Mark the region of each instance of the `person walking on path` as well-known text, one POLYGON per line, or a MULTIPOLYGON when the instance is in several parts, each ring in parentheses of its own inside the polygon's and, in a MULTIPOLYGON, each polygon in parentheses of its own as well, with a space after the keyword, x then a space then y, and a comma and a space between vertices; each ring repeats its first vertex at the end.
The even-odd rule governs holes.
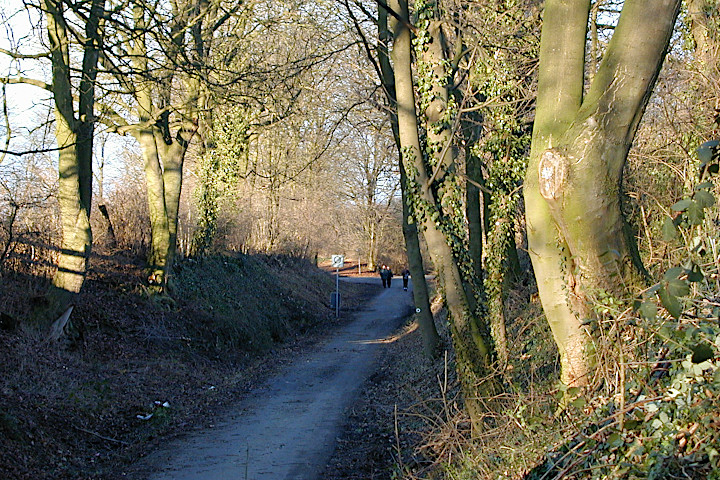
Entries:
POLYGON ((379 271, 379 274, 382 282, 383 288, 387 288, 389 285, 388 271, 388 267, 386 265, 382 265, 379 271))
POLYGON ((403 290, 406 291, 408 290, 408 284, 410 276, 410 272, 406 267, 402 272, 403 286, 403 290))
POLYGON ((387 287, 390 288, 391 286, 391 282, 393 275, 393 273, 390 267, 388 266, 386 267, 387 275, 387 287))

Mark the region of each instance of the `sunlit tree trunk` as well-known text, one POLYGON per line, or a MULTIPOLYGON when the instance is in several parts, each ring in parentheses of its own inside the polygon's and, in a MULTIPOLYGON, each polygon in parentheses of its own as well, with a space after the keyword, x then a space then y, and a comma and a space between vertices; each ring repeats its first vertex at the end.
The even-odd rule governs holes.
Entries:
MULTIPOLYGON (((168 278, 176 255, 179 204, 182 187, 182 172, 185 155, 190 141, 197 130, 197 123, 183 119, 174 137, 171 132, 169 106, 172 81, 172 74, 170 73, 159 86, 158 100, 164 103, 165 110, 156 107, 154 97, 156 84, 144 79, 135 86, 136 111, 140 124, 131 131, 140 145, 144 161, 144 168, 146 180, 151 231, 151 246, 148 258, 150 283, 164 289, 167 285, 168 278)), ((137 72, 148 72, 147 49, 147 30, 146 11, 143 5, 135 5, 134 10, 134 17, 137 33, 133 46, 133 62, 137 72)), ((196 81, 188 81, 184 86, 184 105, 193 107, 199 97, 199 86, 196 81)), ((175 68, 176 57, 170 59, 169 69, 175 68)), ((176 21, 181 22, 179 16, 176 21)))
POLYGON ((377 242, 376 223, 374 217, 368 219, 366 226, 367 243, 368 261, 368 268, 374 271, 377 265, 377 242))
MULTIPOLYGON (((403 232, 405 240, 408 260, 408 269, 411 274, 414 303, 416 308, 416 315, 423 339, 423 349, 426 356, 433 358, 439 354, 440 350, 441 340, 435 325, 433 314, 431 310, 429 292, 425 274, 420 246, 417 224, 411 215, 410 207, 407 200, 407 191, 404 187, 401 194, 403 205, 403 232)), ((402 160, 400 166, 401 182, 406 182, 406 175, 402 160)))
MULTIPOLYGON (((422 335, 424 353, 429 357, 434 357, 439 353, 441 340, 436 327, 430 305, 430 299, 421 249, 419 234, 416 221, 413 217, 408 198, 407 185, 407 178, 401 153, 397 111, 391 107, 390 114, 393 134, 400 153, 399 163, 402 206, 402 225, 408 261, 408 269, 412 277, 413 297, 416 310, 416 316, 422 335)), ((378 59, 382 82, 389 102, 393 107, 397 107, 394 72, 390 63, 387 47, 390 42, 390 34, 388 24, 388 13, 384 8, 378 8, 378 38, 379 42, 378 59)))
POLYGON ((62 228, 62 239, 57 272, 53 279, 55 308, 63 309, 72 294, 79 293, 84 282, 92 244, 92 234, 89 220, 92 195, 92 168, 95 86, 101 38, 101 19, 104 12, 104 0, 93 0, 85 24, 85 37, 83 48, 83 60, 77 100, 78 113, 77 118, 74 109, 75 102, 71 77, 71 66, 70 41, 62 3, 54 0, 46 0, 41 3, 45 13, 51 50, 52 72, 52 88, 55 105, 55 133, 59 151, 58 165, 59 169, 58 198, 62 228))
POLYGON ((639 280, 637 258, 631 238, 627 235, 621 208, 621 179, 627 154, 661 66, 679 9, 680 0, 626 0, 617 27, 587 93, 583 99, 586 34, 590 4, 588 0, 549 0, 546 5, 541 41, 537 108, 530 161, 524 185, 529 247, 543 307, 561 354, 563 382, 568 385, 581 385, 588 382, 593 363, 592 344, 582 323, 593 316, 592 300, 601 291, 624 297, 639 280))

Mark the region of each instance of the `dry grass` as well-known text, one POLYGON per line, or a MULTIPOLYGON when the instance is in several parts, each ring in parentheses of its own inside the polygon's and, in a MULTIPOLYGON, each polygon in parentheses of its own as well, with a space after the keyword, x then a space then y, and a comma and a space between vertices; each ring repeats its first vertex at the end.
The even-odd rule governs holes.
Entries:
MULTIPOLYGON (((368 381, 361 399, 353 408, 333 461, 322 477, 327 480, 385 478, 412 480, 427 479, 478 479, 519 478, 540 460, 553 442, 559 442, 573 423, 569 418, 558 420, 553 415, 557 405, 555 397, 558 375, 557 352, 536 298, 529 302, 531 288, 515 291, 508 302, 510 323, 509 336, 513 361, 505 376, 508 380, 506 392, 494 399, 487 399, 489 412, 485 420, 486 429, 473 435, 470 430, 470 423, 462 407, 451 348, 433 362, 423 357, 420 334, 410 324, 385 353, 381 369, 368 381)), ((433 305, 436 323, 445 341, 449 345, 446 314, 437 298, 433 305)))
MULTIPOLYGON (((349 419, 332 462, 322 476, 324 480, 387 478, 407 479, 514 478, 534 465, 543 454, 552 440, 560 438, 565 425, 557 425, 551 417, 557 402, 552 395, 558 375, 555 348, 536 301, 528 303, 526 292, 515 292, 516 296, 510 300, 513 321, 509 333, 512 342, 511 351, 519 352, 507 376, 513 381, 504 395, 488 400, 494 413, 486 418, 487 428, 475 436, 471 435, 469 419, 463 411, 451 348, 436 360, 431 361, 423 356, 420 333, 411 322, 388 346, 381 362, 382 366, 364 386, 362 396, 349 413, 349 419)), ((445 311, 437 297, 433 304, 436 324, 447 346, 450 342, 445 311)))

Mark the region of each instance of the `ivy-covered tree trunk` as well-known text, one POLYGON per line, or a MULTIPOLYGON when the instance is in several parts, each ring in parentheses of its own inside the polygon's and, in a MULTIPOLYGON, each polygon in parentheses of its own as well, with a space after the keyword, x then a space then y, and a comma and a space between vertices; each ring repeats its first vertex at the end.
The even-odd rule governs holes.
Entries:
POLYGON ((695 44, 694 54, 698 70, 701 75, 700 85, 696 88, 698 98, 695 102, 696 114, 699 118, 704 118, 713 124, 708 127, 709 133, 714 138, 720 134, 720 9, 716 0, 688 0, 687 4, 689 29, 695 44))
MULTIPOLYGON (((408 269, 411 274, 414 303, 416 307, 416 317, 423 337, 423 349, 426 356, 433 358, 439 354, 441 340, 436 328, 430 302, 429 292, 426 280, 417 226, 411 214, 411 209, 408 201, 406 188, 402 188, 403 215, 402 222, 408 260, 408 269)), ((404 166, 400 160, 400 177, 403 184, 407 181, 404 166)))
MULTIPOLYGON (((436 268, 450 317, 458 371, 462 385, 467 409, 475 426, 479 427, 483 409, 479 396, 488 393, 492 382, 486 382, 491 358, 491 348, 481 324, 471 311, 458 265, 445 235, 436 222, 440 219, 441 210, 432 188, 432 177, 428 174, 419 138, 411 65, 411 45, 408 4, 405 0, 394 0, 389 3, 390 8, 399 14, 400 19, 394 18, 390 25, 394 40, 392 55, 394 61, 399 133, 403 155, 403 161, 409 182, 415 187, 410 190, 419 221, 422 227, 431 257, 436 268)), ((435 150, 444 156, 445 150, 435 150)), ((433 109, 437 110, 437 105, 433 105, 433 109)))
POLYGON ((473 268, 473 274, 476 279, 481 280, 483 267, 482 261, 483 245, 483 203, 481 194, 480 185, 483 185, 482 163, 480 158, 472 153, 472 149, 469 144, 465 149, 466 167, 466 174, 469 180, 466 183, 466 196, 465 200, 466 208, 466 214, 468 225, 468 252, 472 260, 473 268))
POLYGON ((439 353, 441 340, 435 325, 433 314, 431 310, 429 293, 420 245, 420 239, 416 221, 413 217, 408 196, 407 177, 403 163, 398 123, 395 80, 387 49, 391 37, 388 24, 388 13, 384 8, 378 8, 378 38, 379 42, 378 57, 382 83, 389 102, 392 106, 390 115, 393 134, 400 153, 399 164, 402 204, 402 225, 408 261, 408 266, 412 279, 414 304, 416 308, 416 318, 422 334, 424 353, 429 357, 434 357, 439 353))
POLYGON ((592 373, 593 359, 591 339, 583 324, 593 316, 592 301, 603 293, 623 297, 635 286, 639 277, 634 243, 627 234, 621 208, 621 179, 627 154, 661 66, 679 9, 680 0, 633 0, 625 2, 619 22, 587 93, 583 99, 586 33, 590 0, 550 0, 546 3, 541 41, 537 107, 530 160, 524 186, 529 247, 542 303, 561 355, 563 382, 568 385, 584 385, 592 373))
POLYGON ((207 108, 210 93, 206 92, 200 99, 199 124, 199 132, 201 139, 199 174, 194 194, 197 210, 196 228, 192 241, 191 254, 199 256, 206 254, 212 245, 216 232, 221 203, 225 199, 234 195, 242 170, 246 168, 249 138, 249 126, 245 109, 241 107, 226 108, 214 115, 207 108))

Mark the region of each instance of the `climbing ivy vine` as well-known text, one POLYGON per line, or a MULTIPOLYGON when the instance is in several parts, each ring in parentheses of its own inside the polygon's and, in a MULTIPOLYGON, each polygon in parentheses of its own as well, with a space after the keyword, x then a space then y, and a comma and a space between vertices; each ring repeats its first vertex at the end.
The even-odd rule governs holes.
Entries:
POLYGON ((194 197, 197 209, 197 227, 192 242, 191 251, 192 255, 203 255, 210 249, 217 230, 218 218, 222 201, 233 197, 237 184, 246 169, 249 138, 249 124, 244 111, 239 108, 232 108, 216 121, 206 140, 208 147, 200 159, 197 171, 198 184, 194 192, 194 197))

